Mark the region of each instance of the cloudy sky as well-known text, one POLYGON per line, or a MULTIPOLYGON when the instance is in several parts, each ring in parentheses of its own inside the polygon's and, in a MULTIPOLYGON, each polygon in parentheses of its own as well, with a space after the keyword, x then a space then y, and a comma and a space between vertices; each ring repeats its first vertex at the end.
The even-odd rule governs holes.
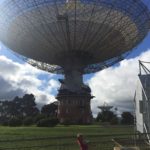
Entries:
MULTIPOLYGON (((133 99, 137 83, 139 70, 138 65, 138 60, 150 61, 150 45, 149 43, 150 39, 149 35, 143 42, 143 43, 138 46, 138 48, 133 51, 130 56, 116 65, 97 73, 90 75, 84 77, 85 82, 92 88, 92 94, 96 97, 92 100, 91 105, 93 114, 96 115, 99 110, 97 108, 98 105, 102 105, 105 102, 118 108, 118 111, 133 111, 133 99)), ((17 96, 22 96, 26 93, 33 93, 36 97, 36 101, 39 106, 48 103, 55 101, 55 96, 60 85, 57 79, 61 77, 53 74, 47 73, 43 71, 37 69, 25 63, 20 59, 13 55, 11 51, 1 44, 0 45, 0 87, 0 100, 10 100, 17 96)))
POLYGON ((96 109, 97 104, 98 105, 102 105, 105 102, 109 103, 118 108, 118 111, 133 111, 133 100, 137 84, 138 78, 139 69, 138 66, 138 62, 139 60, 148 61, 150 62, 150 49, 146 50, 148 51, 142 53, 138 56, 134 58, 126 59, 121 62, 120 62, 119 66, 115 67, 111 67, 95 74, 92 78, 88 80, 88 82, 92 90, 93 95, 95 95, 96 96, 92 103, 92 107, 93 113, 97 113, 98 109, 96 109))
MULTIPOLYGON (((91 106, 93 114, 96 115, 99 110, 98 110, 97 106, 101 105, 105 102, 118 108, 118 112, 127 111, 133 111, 133 100, 138 78, 138 74, 139 70, 138 65, 138 60, 141 60, 150 62, 150 36, 149 34, 142 43, 135 49, 133 51, 127 58, 116 65, 97 73, 89 75, 84 76, 84 80, 90 87, 92 91, 93 96, 95 96, 91 102, 91 106)), ((35 68, 27 64, 17 57, 6 47, 0 43, 0 100, 12 100, 16 96, 22 96, 26 93, 33 93, 36 97, 36 101, 39 106, 55 101, 55 97, 57 93, 57 89, 58 89, 60 85, 57 78, 62 78, 62 76, 59 76, 42 71, 35 68)), ((145 0, 145 2, 149 3, 149 0, 145 0)))
POLYGON ((47 73, 43 71, 41 71, 23 62, 16 57, 8 51, 2 46, 1 45, 0 52, 0 99, 3 100, 10 100, 14 98, 16 96, 22 96, 26 93, 33 93, 36 97, 36 102, 40 105, 42 105, 50 102, 55 101, 55 95, 54 95, 57 91, 59 84, 56 79, 55 75, 47 73))

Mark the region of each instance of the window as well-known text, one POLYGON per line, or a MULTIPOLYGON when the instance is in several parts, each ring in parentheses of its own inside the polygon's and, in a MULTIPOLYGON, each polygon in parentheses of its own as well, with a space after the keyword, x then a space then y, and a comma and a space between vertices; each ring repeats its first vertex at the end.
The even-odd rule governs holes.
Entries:
POLYGON ((139 109, 140 113, 143 113, 143 101, 141 99, 139 102, 139 109))

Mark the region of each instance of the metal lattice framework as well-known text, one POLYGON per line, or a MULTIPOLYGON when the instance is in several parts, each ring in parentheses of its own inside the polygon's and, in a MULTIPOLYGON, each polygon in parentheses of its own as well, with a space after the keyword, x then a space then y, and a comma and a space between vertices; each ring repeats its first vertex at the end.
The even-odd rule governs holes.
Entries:
POLYGON ((142 0, 3 0, 0 4, 0 40, 12 50, 26 57, 26 61, 30 64, 44 70, 55 73, 62 74, 64 73, 64 69, 73 67, 83 73, 92 73, 103 69, 123 59, 128 53, 131 50, 142 41, 147 34, 150 28, 150 15, 149 10, 142 0))

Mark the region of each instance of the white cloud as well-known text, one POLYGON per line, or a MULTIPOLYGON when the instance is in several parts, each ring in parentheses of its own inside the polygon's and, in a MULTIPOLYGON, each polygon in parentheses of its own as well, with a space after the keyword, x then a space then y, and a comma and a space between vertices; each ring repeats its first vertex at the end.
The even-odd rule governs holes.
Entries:
POLYGON ((103 105, 104 102, 108 102, 107 103, 117 107, 121 111, 129 111, 133 110, 133 100, 137 82, 138 78, 139 68, 138 69, 139 63, 138 65, 138 60, 141 60, 150 62, 150 50, 149 50, 136 57, 137 58, 127 59, 123 60, 119 65, 115 67, 111 67, 95 74, 88 82, 90 87, 91 87, 92 93, 95 97, 92 101, 92 110, 94 114, 97 114, 98 110, 99 111, 97 107, 99 105, 103 105))
MULTIPOLYGON (((95 74, 92 78, 88 80, 88 82, 92 90, 92 94, 96 97, 92 101, 92 110, 95 115, 99 111, 97 108, 98 105, 103 105, 104 101, 115 106, 117 106, 120 111, 126 111, 132 110, 133 106, 133 98, 137 81, 137 76, 139 71, 138 64, 138 59, 145 61, 150 61, 150 50, 143 53, 138 57, 127 60, 123 60, 119 65, 115 67, 111 67, 95 74)), ((44 104, 54 101, 55 99, 54 92, 55 94, 60 85, 58 81, 53 78, 54 75, 39 70, 27 64, 21 64, 13 61, 4 56, 0 55, 0 99, 11 99, 17 95, 22 97, 26 93, 33 93, 36 97, 36 102, 41 106, 44 104), (42 74, 43 77, 39 78, 42 74)))
POLYGON ((57 81, 53 79, 51 79, 48 83, 48 88, 46 90, 47 92, 52 93, 57 91, 60 86, 60 83, 57 81))
POLYGON ((0 55, 0 99, 12 99, 16 96, 22 96, 26 93, 33 93, 36 97, 36 101, 40 106, 47 103, 54 101, 55 99, 54 95, 51 92, 52 90, 47 91, 46 89, 53 89, 56 87, 58 87, 57 83, 58 82, 53 80, 52 77, 55 75, 41 71, 27 64, 21 64, 13 61, 4 56, 0 55), (51 84, 45 84, 45 79, 41 80, 38 78, 40 75, 47 76, 51 77, 50 81, 48 82, 51 84))

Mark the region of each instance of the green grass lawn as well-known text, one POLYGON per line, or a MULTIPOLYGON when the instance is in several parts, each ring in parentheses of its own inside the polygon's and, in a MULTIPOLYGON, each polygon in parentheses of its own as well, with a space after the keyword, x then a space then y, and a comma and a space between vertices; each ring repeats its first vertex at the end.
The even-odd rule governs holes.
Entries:
POLYGON ((94 125, 84 126, 75 125, 73 126, 59 126, 52 128, 29 127, 0 127, 0 150, 8 149, 13 150, 13 149, 20 150, 26 149, 35 150, 58 150, 56 149, 63 150, 77 150, 79 149, 77 144, 76 143, 76 137, 77 133, 82 133, 85 137, 86 139, 90 141, 91 146, 91 150, 101 149, 102 148, 98 148, 98 142, 100 147, 101 146, 107 144, 105 145, 110 145, 105 143, 115 137, 117 133, 118 135, 123 134, 133 134, 134 130, 132 126, 106 126, 106 127, 98 125, 94 125), (94 149, 94 142, 97 147, 94 149), (66 144, 67 146, 64 145, 66 144), (33 148, 28 148, 31 147, 33 148))

